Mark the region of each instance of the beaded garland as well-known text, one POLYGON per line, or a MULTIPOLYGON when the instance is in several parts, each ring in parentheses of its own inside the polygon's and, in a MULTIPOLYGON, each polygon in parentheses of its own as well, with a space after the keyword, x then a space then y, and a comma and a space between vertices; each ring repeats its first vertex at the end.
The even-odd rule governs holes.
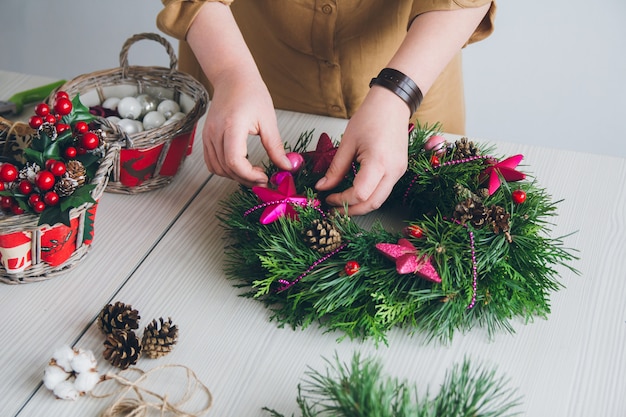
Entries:
MULTIPOLYGON (((500 159, 483 146, 476 145, 464 138, 449 144, 435 127, 409 127, 409 160, 407 172, 398 182, 383 208, 370 216, 404 216, 398 231, 387 231, 378 220, 368 230, 356 219, 336 213, 324 203, 325 193, 316 193, 314 185, 328 169, 337 145, 323 132, 314 151, 310 149, 314 132, 304 132, 287 155, 303 159, 292 172, 279 171, 272 165, 265 167, 271 183, 269 188, 240 188, 223 202, 218 217, 225 227, 230 242, 226 249, 225 273, 241 287, 248 288, 244 295, 258 299, 271 309, 271 320, 296 328, 316 323, 329 331, 338 331, 351 338, 370 338, 385 342, 387 331, 396 326, 425 335, 427 340, 449 341, 457 331, 465 332, 476 327, 486 328, 490 336, 500 328, 513 333, 513 318, 528 321, 535 317, 546 317, 550 311, 550 293, 561 288, 559 266, 576 273, 569 263, 576 258, 564 244, 563 237, 551 238, 548 218, 556 216, 556 204, 545 191, 518 169, 522 154, 500 159), (309 245, 305 236, 313 223, 322 221, 341 236, 341 243, 325 253, 309 245), (511 198, 514 193, 523 193, 525 198, 511 198)), ((350 187, 360 166, 356 163, 333 193, 350 187)))

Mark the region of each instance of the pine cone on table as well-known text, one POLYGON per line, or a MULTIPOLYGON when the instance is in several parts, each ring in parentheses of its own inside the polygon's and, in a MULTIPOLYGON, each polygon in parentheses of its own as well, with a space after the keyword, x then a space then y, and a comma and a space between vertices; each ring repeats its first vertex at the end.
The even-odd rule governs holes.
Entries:
POLYGON ((172 321, 170 317, 166 322, 163 318, 160 318, 158 323, 156 319, 146 326, 143 333, 142 342, 142 354, 150 358, 155 359, 164 356, 171 352, 178 339, 178 329, 176 325, 172 325, 172 321))
POLYGON ((114 330, 131 330, 138 329, 140 317, 138 311, 134 309, 130 306, 118 301, 114 304, 109 304, 102 309, 97 319, 98 325, 100 329, 105 335, 109 334, 114 330))
POLYGON ((141 354, 141 346, 139 341, 133 331, 119 330, 115 329, 110 333, 108 334, 104 343, 105 348, 103 354, 105 359, 114 366, 122 369, 126 369, 130 366, 136 364, 141 354))
POLYGON ((321 220, 317 219, 312 222, 310 227, 304 231, 304 238, 309 247, 321 254, 325 254, 331 252, 339 247, 342 243, 342 237, 338 230, 330 222, 325 219, 321 220))

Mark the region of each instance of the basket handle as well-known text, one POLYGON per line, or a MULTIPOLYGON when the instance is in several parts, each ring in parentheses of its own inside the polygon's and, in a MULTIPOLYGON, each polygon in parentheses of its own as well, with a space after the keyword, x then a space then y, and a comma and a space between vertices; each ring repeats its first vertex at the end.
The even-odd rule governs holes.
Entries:
POLYGON ((162 44, 165 48, 170 58, 170 73, 174 72, 178 62, 175 52, 170 43, 166 39, 159 35, 154 33, 139 33, 127 39, 124 44, 120 53, 120 66, 122 69, 122 74, 123 78, 126 78, 129 64, 128 63, 128 52, 131 45, 140 40, 145 39, 152 40, 162 44))

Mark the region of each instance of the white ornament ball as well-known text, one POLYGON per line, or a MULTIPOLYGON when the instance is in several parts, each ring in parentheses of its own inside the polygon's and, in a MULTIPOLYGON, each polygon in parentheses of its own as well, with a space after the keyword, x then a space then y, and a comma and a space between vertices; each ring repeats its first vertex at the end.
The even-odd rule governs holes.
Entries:
POLYGON ((143 121, 143 127, 147 130, 157 128, 161 126, 165 123, 166 119, 162 113, 158 111, 150 111, 144 116, 143 121))
POLYGON ((116 110, 120 101, 120 98, 116 97, 109 97, 102 102, 102 107, 112 110, 116 110))
POLYGON ((118 104, 117 109, 119 115, 123 118, 132 119, 136 119, 140 117, 142 110, 142 106, 138 100, 134 97, 123 97, 118 104))
POLYGON ((121 130, 130 135, 134 134, 139 132, 139 128, 138 125, 135 120, 134 120, 126 118, 120 120, 117 124, 120 128, 121 130))
POLYGON ((157 108, 157 111, 161 112, 165 117, 167 119, 171 118, 174 114, 180 111, 180 107, 178 103, 173 100, 167 99, 160 102, 157 108))
POLYGON ((148 94, 140 94, 136 97, 142 107, 142 111, 141 115, 144 116, 152 111, 156 111, 158 104, 158 99, 148 94))
POLYGON ((121 119, 119 117, 115 116, 109 116, 105 118, 113 124, 118 124, 118 123, 121 119))

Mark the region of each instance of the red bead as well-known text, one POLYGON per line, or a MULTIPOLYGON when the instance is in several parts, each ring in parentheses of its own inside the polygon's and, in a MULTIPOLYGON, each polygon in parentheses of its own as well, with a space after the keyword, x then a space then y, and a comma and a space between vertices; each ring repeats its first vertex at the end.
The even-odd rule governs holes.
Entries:
POLYGON ((512 192, 512 198, 513 202, 517 204, 521 204, 525 202, 527 196, 525 191, 521 190, 522 189, 517 189, 512 192))
POLYGON ((419 226, 415 225, 412 225, 407 228, 407 231, 408 235, 414 238, 419 239, 423 237, 424 236, 424 232, 423 231, 419 226))
POLYGON ((16 167, 16 166, 10 163, 3 163, 0 167, 0 181, 7 182, 11 182, 18 178, 18 171, 16 167))
POLYGON ((345 263, 344 269, 345 273, 349 276, 356 274, 359 270, 360 266, 358 262, 354 260, 352 260, 345 263))
POLYGON ((55 182, 55 177, 50 171, 42 170, 37 173, 35 179, 35 183, 38 188, 43 191, 49 190, 54 186, 55 182))
POLYGON ((437 155, 432 155, 430 159, 430 162, 433 167, 435 167, 435 168, 440 166, 440 161, 437 155))

